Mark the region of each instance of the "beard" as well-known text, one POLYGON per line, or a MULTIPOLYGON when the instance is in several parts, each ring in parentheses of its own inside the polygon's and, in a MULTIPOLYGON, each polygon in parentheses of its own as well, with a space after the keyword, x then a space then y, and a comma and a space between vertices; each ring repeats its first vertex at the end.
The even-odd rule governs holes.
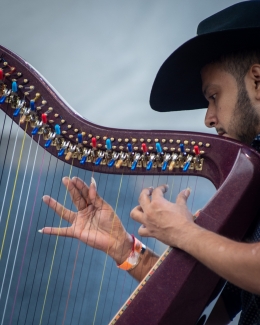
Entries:
POLYGON ((258 133, 259 126, 260 124, 260 120, 255 108, 252 104, 245 86, 244 84, 241 84, 238 91, 238 96, 234 111, 233 116, 229 125, 229 131, 236 135, 236 139, 240 140, 244 144, 250 145, 258 133))

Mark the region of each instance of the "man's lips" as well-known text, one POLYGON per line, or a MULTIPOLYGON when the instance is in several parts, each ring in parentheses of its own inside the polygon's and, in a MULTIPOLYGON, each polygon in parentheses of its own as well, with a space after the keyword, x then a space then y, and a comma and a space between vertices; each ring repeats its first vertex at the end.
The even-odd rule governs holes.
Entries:
POLYGON ((225 130, 219 129, 220 130, 216 129, 217 132, 219 136, 227 136, 227 134, 225 130))

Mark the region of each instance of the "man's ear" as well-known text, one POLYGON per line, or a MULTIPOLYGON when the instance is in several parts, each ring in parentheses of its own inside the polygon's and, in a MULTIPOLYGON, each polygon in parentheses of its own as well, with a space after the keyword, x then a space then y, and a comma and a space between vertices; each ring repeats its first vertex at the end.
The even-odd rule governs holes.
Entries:
POLYGON ((260 64, 255 64, 252 66, 251 67, 249 72, 250 76, 254 82, 255 92, 255 98, 259 100, 260 100, 260 64))

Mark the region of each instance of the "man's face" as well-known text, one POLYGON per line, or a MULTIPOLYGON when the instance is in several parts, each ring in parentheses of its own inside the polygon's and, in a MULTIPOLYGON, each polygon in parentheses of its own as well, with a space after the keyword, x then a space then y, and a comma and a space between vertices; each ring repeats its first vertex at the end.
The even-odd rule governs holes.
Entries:
POLYGON ((205 123, 207 127, 215 127, 218 134, 235 139, 247 144, 250 144, 258 132, 259 120, 256 110, 252 105, 244 84, 238 86, 237 82, 234 76, 222 69, 220 64, 209 64, 204 67, 201 72, 202 84, 202 90, 205 97, 209 103, 207 112, 205 118, 205 123))

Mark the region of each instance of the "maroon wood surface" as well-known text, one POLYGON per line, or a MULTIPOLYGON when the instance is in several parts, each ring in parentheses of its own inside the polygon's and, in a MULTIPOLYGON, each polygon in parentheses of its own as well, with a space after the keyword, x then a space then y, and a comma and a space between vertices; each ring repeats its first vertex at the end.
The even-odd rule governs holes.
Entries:
MULTIPOLYGON (((141 147, 140 138, 151 139, 151 145, 155 146, 155 139, 165 139, 167 147, 171 147, 169 139, 201 142, 205 145, 201 147, 205 152, 202 156, 204 160, 202 171, 190 170, 184 172, 180 169, 162 172, 160 168, 152 168, 150 172, 142 168, 138 168, 132 172, 127 166, 119 169, 114 167, 110 168, 104 165, 96 166, 91 163, 87 163, 82 166, 77 160, 73 164, 79 167, 104 173, 145 174, 158 174, 195 175, 207 178, 219 189, 209 203, 205 206, 196 222, 207 229, 236 240, 241 240, 255 217, 260 204, 259 198, 260 182, 259 154, 252 149, 238 142, 221 137, 191 132, 143 130, 126 130, 101 127, 88 121, 71 110, 37 72, 23 60, 5 48, 0 47, 2 57, 23 74, 23 78, 27 78, 35 88, 26 98, 27 105, 38 91, 48 103, 40 113, 44 113, 48 107, 53 107, 53 112, 47 117, 56 121, 52 124, 60 123, 60 115, 66 122, 60 126, 65 130, 68 124, 74 125, 64 137, 71 141, 75 141, 75 128, 86 133, 87 147, 91 148, 87 134, 100 135, 99 141, 105 151, 103 136, 115 138, 113 143, 117 148, 123 144, 118 142, 119 138, 137 139, 137 146, 141 147), (74 140, 69 139, 69 135, 74 135, 74 140), (205 143, 210 143, 210 147, 206 147, 205 143), (54 117, 57 112, 59 117, 54 117)), ((173 249, 169 255, 118 320, 116 324, 166 324, 191 325, 196 323, 220 278, 187 254, 177 249, 173 249)), ((13 118, 13 109, 5 102, 0 107, 6 114, 13 118)), ((51 147, 48 151, 57 157, 57 151, 55 147, 51 147)), ((12 76, 4 81, 10 88, 12 76)), ((27 131, 30 136, 32 130, 30 128, 27 131)), ((13 120, 18 124, 19 117, 13 120)), ((41 138, 40 144, 44 146, 44 142, 41 138)), ((38 141, 38 135, 33 138, 38 141)))

